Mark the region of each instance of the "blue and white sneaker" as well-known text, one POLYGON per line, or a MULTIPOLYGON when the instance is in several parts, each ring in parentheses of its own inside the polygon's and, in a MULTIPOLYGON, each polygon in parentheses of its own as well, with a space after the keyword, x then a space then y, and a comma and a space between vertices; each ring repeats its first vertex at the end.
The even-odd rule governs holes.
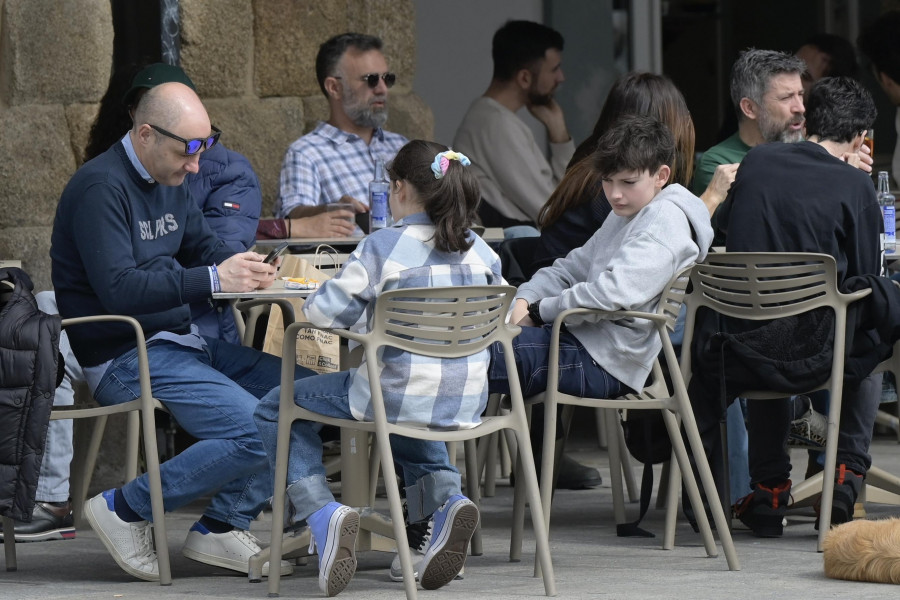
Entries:
POLYGON ((464 567, 469 543, 479 521, 479 512, 475 504, 463 495, 458 494, 450 497, 434 514, 431 539, 418 570, 421 584, 424 589, 438 589, 453 580, 464 567))
POLYGON ((355 573, 357 566, 355 548, 359 527, 359 515, 349 507, 335 502, 331 502, 307 518, 311 533, 309 552, 312 553, 315 546, 319 556, 319 588, 328 597, 335 596, 346 588, 355 573))
POLYGON ((114 504, 114 489, 103 492, 89 500, 84 507, 85 516, 92 527, 117 564, 125 571, 133 576, 143 580, 156 581, 160 579, 156 552, 153 548, 150 522, 145 520, 133 523, 125 522, 116 515, 114 504))

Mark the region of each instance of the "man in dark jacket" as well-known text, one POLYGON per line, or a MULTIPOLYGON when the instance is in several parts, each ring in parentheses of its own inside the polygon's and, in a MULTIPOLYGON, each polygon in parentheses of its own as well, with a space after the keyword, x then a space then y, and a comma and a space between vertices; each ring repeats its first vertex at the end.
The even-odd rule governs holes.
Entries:
MULTIPOLYGON (((721 211, 721 223, 727 223, 727 251, 801 252, 826 253, 836 257, 840 285, 849 277, 880 274, 881 266, 879 246, 881 215, 871 178, 847 162, 856 162, 867 129, 873 124, 876 113, 871 95, 856 80, 843 77, 822 79, 813 86, 806 101, 807 142, 763 144, 751 149, 743 160, 721 211)), ((790 462, 786 446, 792 412, 790 401, 748 401, 748 424, 751 480, 754 491, 738 503, 738 516, 759 536, 781 536, 784 513, 790 497, 790 462)), ((831 524, 844 523, 852 518, 854 504, 871 461, 868 453, 880 391, 881 375, 870 375, 857 387, 845 384, 838 445, 838 461, 831 524)))

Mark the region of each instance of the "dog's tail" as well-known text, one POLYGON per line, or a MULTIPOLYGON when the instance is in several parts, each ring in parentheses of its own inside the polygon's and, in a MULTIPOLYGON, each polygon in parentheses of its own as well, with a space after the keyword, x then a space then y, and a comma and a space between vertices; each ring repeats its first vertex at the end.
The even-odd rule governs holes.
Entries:
POLYGON ((900 584, 900 517, 881 520, 861 520, 853 521, 837 526, 829 531, 824 542, 824 568, 826 577, 845 580, 900 584))

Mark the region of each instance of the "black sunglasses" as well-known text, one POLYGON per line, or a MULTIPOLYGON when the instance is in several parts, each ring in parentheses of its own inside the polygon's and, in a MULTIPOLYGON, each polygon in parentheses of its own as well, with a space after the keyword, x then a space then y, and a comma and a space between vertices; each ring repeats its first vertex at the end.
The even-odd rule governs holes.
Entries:
MULTIPOLYGON (((360 76, 359 79, 366 82, 367 86, 372 89, 376 88, 380 79, 383 80, 387 88, 392 88, 396 81, 396 74, 390 72, 386 72, 383 74, 375 73, 371 73, 360 76)), ((343 79, 339 76, 333 76, 337 79, 343 79)))
POLYGON ((153 124, 147 124, 153 129, 161 134, 183 143, 185 149, 184 154, 188 156, 193 156, 206 149, 207 150, 217 143, 221 134, 221 130, 214 126, 211 127, 214 133, 210 136, 206 138, 193 139, 189 140, 183 138, 153 124))

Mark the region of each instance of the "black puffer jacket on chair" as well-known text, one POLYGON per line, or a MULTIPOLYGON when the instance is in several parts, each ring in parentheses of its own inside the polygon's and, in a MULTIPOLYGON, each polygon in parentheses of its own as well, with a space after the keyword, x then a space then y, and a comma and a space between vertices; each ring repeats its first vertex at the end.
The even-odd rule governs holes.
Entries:
POLYGON ((61 325, 59 316, 45 314, 39 310, 32 292, 33 285, 30 279, 22 270, 15 268, 0 269, 0 515, 19 521, 30 522, 34 505, 36 489, 59 370, 58 348, 61 325))

